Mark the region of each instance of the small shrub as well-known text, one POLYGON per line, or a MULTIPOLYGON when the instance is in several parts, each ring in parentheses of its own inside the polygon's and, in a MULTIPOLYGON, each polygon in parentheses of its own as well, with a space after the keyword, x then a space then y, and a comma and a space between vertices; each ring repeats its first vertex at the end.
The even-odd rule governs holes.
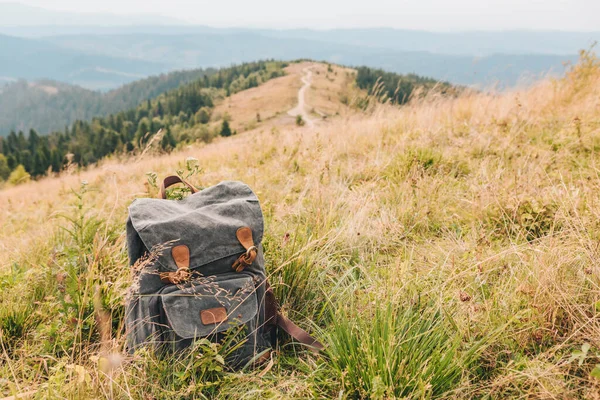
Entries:
POLYGON ((555 202, 550 202, 546 203, 535 199, 528 199, 515 206, 510 206, 493 211, 489 218, 490 223, 496 226, 495 231, 499 232, 503 235, 515 238, 523 238, 528 241, 532 241, 548 235, 553 232, 561 229, 561 224, 556 221, 556 214, 559 207, 555 202))
POLYGON ((297 115, 296 118, 296 125, 299 126, 304 126, 305 124, 305 122, 302 116, 301 115, 297 115))
POLYGON ((209 122, 211 117, 211 109, 207 107, 201 107, 197 112, 195 115, 196 121, 201 124, 205 124, 209 122))
POLYGON ((34 325, 33 307, 31 304, 21 303, 9 303, 4 305, 0 314, 0 335, 5 346, 12 348, 14 341, 22 338, 28 330, 30 328, 34 325))
POLYGON ((189 133, 191 137, 191 141, 200 141, 205 143, 209 143, 213 140, 214 134, 208 127, 207 125, 199 125, 199 126, 191 129, 189 133))
POLYGON ((31 181, 30 180, 30 175, 25 169, 22 165, 18 165, 11 173, 8 178, 8 182, 13 185, 17 185, 31 181))
POLYGON ((385 173, 388 178, 396 180, 404 179, 411 174, 416 174, 420 176, 447 175, 455 178, 459 178, 468 175, 470 171, 468 165, 464 162, 446 158, 438 151, 428 148, 418 148, 414 149, 410 149, 406 152, 397 156, 390 164, 385 173))

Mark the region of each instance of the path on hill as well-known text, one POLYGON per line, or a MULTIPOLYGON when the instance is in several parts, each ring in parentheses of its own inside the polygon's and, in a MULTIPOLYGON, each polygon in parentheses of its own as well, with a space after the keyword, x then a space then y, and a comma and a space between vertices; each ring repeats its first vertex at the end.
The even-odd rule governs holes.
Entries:
POLYGON ((289 115, 295 117, 300 114, 308 127, 314 126, 314 121, 306 110, 305 105, 305 94, 306 90, 310 87, 312 80, 312 72, 309 66, 303 69, 303 71, 305 74, 302 78, 302 82, 305 84, 298 90, 298 102, 297 106, 287 112, 289 115))

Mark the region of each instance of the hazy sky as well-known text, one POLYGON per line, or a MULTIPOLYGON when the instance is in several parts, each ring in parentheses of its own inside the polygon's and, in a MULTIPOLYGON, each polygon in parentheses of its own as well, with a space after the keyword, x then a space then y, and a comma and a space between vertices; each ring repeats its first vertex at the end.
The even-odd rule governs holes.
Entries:
POLYGON ((180 19, 188 22, 214 26, 244 26, 278 28, 306 27, 313 28, 354 27, 388 27, 412 29, 443 30, 549 29, 558 30, 600 30, 600 0, 359 0, 305 0, 293 1, 269 0, 22 0, 21 3, 52 9, 82 12, 97 12, 121 14, 156 14, 180 19))

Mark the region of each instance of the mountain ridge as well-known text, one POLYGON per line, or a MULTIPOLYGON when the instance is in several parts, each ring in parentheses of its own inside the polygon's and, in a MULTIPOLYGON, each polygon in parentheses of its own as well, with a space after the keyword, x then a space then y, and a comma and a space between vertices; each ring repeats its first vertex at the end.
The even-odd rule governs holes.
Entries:
POLYGON ((131 57, 145 57, 148 61, 170 63, 170 68, 177 69, 200 65, 213 67, 268 58, 292 60, 304 58, 354 66, 366 65, 373 68, 381 68, 401 74, 414 73, 460 84, 485 86, 499 82, 506 87, 515 85, 523 73, 538 74, 560 70, 565 61, 574 62, 578 59, 576 50, 571 55, 525 54, 496 54, 483 56, 448 54, 438 54, 426 51, 403 51, 335 43, 311 39, 270 37, 255 32, 247 33, 234 32, 221 35, 212 33, 189 35, 158 35, 150 36, 141 34, 121 35, 92 35, 62 36, 46 38, 52 44, 77 50, 92 48, 106 56, 122 57, 127 54, 131 57))
POLYGON ((132 77, 140 78, 169 70, 163 64, 126 58, 120 58, 71 49, 42 40, 23 38, 5 35, 0 35, 0 75, 7 78, 32 80, 41 79, 55 80, 96 89, 104 89, 127 83, 133 80, 132 77))

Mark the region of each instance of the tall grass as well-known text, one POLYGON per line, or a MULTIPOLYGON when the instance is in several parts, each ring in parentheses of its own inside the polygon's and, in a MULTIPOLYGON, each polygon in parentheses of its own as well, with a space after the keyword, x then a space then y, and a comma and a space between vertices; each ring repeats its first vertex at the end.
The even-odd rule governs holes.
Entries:
POLYGON ((336 310, 332 310, 332 325, 327 334, 327 352, 332 367, 341 378, 344 387, 350 397, 369 398, 427 398, 440 396, 456 387, 475 359, 476 351, 461 351, 461 339, 448 323, 445 323, 442 312, 423 305, 400 305, 384 300, 360 312, 355 307, 342 305, 336 310))

